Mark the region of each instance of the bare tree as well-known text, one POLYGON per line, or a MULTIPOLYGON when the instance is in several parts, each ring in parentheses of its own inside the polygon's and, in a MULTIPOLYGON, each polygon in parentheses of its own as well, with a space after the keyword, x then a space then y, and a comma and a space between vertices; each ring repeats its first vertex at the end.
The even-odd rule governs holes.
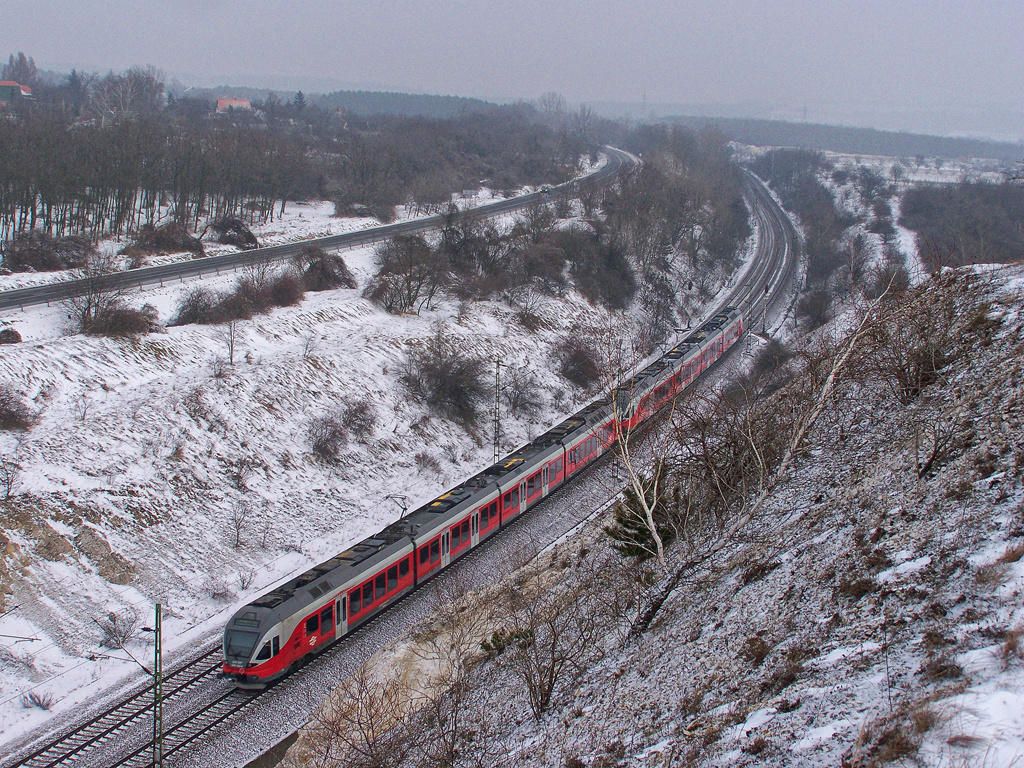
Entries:
POLYGON ((217 335, 225 347, 228 357, 228 362, 233 367, 236 348, 240 340, 240 328, 237 320, 230 320, 218 329, 217 335))
POLYGON ((400 768, 418 743, 418 734, 411 729, 407 714, 411 691, 398 675, 374 674, 368 664, 363 664, 352 677, 336 689, 328 701, 315 710, 305 731, 307 749, 315 756, 317 768, 400 768))
POLYGON ((16 460, 7 456, 0 458, 0 490, 3 491, 5 499, 9 499, 11 496, 20 476, 22 467, 16 460))
POLYGON ((248 525, 248 520, 251 513, 251 508, 248 502, 244 500, 240 500, 233 505, 230 521, 232 530, 234 534, 234 542, 233 547, 238 550, 242 543, 242 535, 248 525))
POLYGON ((70 273, 76 282, 74 288, 77 293, 64 301, 81 332, 86 332, 99 323, 103 317, 123 304, 123 289, 114 283, 113 275, 119 271, 117 257, 110 253, 95 251, 84 255, 81 265, 70 273))

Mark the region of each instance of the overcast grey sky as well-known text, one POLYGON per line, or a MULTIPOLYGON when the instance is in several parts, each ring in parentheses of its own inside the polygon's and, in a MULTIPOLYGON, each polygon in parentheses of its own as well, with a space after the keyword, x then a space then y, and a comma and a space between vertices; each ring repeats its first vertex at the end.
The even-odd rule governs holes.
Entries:
POLYGON ((183 81, 326 90, 345 87, 368 87, 498 98, 532 98, 553 89, 574 102, 613 101, 689 105, 698 111, 800 119, 816 120, 934 132, 981 132, 1015 140, 1024 136, 1024 3, 1019 0, 780 0, 776 2, 633 0, 293 0, 273 3, 255 0, 5 0, 0 52, 26 51, 42 68, 122 69, 135 64, 152 64, 183 81))

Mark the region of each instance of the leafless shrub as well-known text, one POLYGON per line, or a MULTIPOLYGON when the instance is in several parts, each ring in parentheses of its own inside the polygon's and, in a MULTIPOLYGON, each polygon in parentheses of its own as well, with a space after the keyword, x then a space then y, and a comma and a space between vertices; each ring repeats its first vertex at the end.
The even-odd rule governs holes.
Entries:
POLYGON ((475 425, 481 408, 489 397, 486 362, 475 354, 465 345, 439 327, 437 331, 421 345, 412 349, 402 368, 401 381, 411 395, 428 406, 434 413, 469 427, 475 425))
POLYGON ((239 572, 238 577, 239 588, 243 591, 247 590, 251 587, 255 580, 255 570, 248 570, 239 572))
POLYGON ((301 273, 306 290, 313 291, 321 291, 342 288, 354 289, 358 286, 354 277, 341 256, 337 254, 330 254, 321 248, 307 244, 302 247, 296 257, 296 263, 301 273))
POLYGON ((583 389, 588 389, 601 380, 603 373, 598 352, 592 344, 580 336, 571 335, 566 338, 556 347, 555 354, 561 375, 574 385, 583 389))
POLYGON ((27 709, 36 708, 45 711, 49 711, 56 702, 54 694, 47 692, 38 692, 32 691, 27 694, 22 696, 22 706, 27 709))
POLYGON ((26 430, 34 423, 34 416, 29 407, 11 385, 6 383, 0 383, 0 430, 26 430))
POLYGON ((339 457, 341 449, 348 443, 348 431, 344 423, 335 415, 324 415, 313 419, 310 423, 308 433, 312 449, 315 455, 323 461, 329 463, 335 462, 339 457))
POLYGON ((407 716, 411 691, 398 675, 375 675, 364 664, 352 677, 335 690, 331 698, 315 711, 306 729, 306 738, 312 751, 324 758, 318 765, 332 768, 346 766, 353 768, 400 768, 420 742, 420 735, 411 727, 411 721, 407 716))
POLYGON ((528 369, 517 365, 509 367, 502 383, 502 393, 504 401, 510 412, 526 416, 531 416, 539 410, 540 406, 541 393, 538 381, 534 373, 528 369))
POLYGON ((211 222, 209 226, 217 234, 217 243, 235 246, 245 250, 259 248, 258 240, 249 227, 239 217, 228 215, 211 222))
POLYGON ((20 476, 21 470, 21 466, 18 462, 11 458, 5 456, 0 459, 0 491, 2 491, 6 500, 10 498, 20 476))
POLYGON ((1020 625, 1007 632, 1004 641, 1001 651, 1002 658, 1005 664, 1018 657, 1021 651, 1021 638, 1024 637, 1024 625, 1020 625))
POLYGON ((104 619, 96 621, 102 633, 100 646, 106 648, 121 648, 137 636, 141 630, 140 623, 140 617, 134 608, 129 607, 119 612, 111 612, 104 619))
POLYGON ((0 345, 4 345, 20 343, 22 342, 22 336, 15 328, 7 327, 0 329, 0 345))
POLYGON ((251 507, 248 502, 241 500, 234 504, 230 519, 230 529, 234 536, 233 548, 237 549, 241 546, 243 533, 248 525, 248 520, 251 514, 251 507))
POLYGON ((346 398, 341 411, 341 420, 349 432, 358 440, 364 441, 368 437, 372 436, 377 424, 378 419, 377 412, 373 405, 368 399, 346 398))
POLYGON ((36 671, 36 660, 34 655, 30 652, 26 650, 16 652, 5 646, 0 646, 0 666, 4 666, 14 668, 21 672, 26 672, 31 673, 36 671))
POLYGON ((151 224, 142 224, 133 240, 126 250, 132 249, 152 253, 162 253, 186 251, 192 253, 195 259, 204 256, 204 250, 201 240, 191 235, 185 226, 177 222, 170 222, 157 228, 151 224))
POLYGON ((743 752, 752 755, 758 755, 769 746, 769 742, 763 736, 759 735, 743 747, 743 752))
POLYGON ((424 451, 416 453, 414 459, 416 464, 419 469, 441 475, 442 469, 440 462, 432 455, 424 451))
POLYGON ((42 230, 30 230, 14 237, 10 242, 5 245, 4 266, 13 272, 37 271, 43 272, 78 268, 88 258, 96 252, 95 244, 85 235, 74 235, 62 238, 57 238, 42 230))
POLYGON ((378 248, 375 254, 376 273, 366 286, 365 296, 389 312, 397 313, 418 312, 430 306, 439 290, 449 282, 449 264, 442 251, 433 249, 421 235, 402 235, 391 239, 378 248))
POLYGON ((156 309, 148 304, 141 309, 136 309, 117 301, 109 304, 98 311, 94 318, 83 325, 83 332, 92 335, 115 337, 131 337, 143 335, 149 333, 157 323, 156 309))
POLYGON ((228 585, 227 581, 221 577, 210 577, 206 582, 204 586, 204 591, 208 597, 219 602, 228 602, 235 599, 236 595, 228 585))
POLYGON ((771 650, 771 645, 768 644, 760 634, 747 638, 739 654, 754 666, 760 666, 771 650))
POLYGON ((501 660, 523 684, 531 710, 538 720, 554 704, 561 692, 574 689, 591 664, 601 657, 600 642, 608 615, 599 584, 604 575, 600 570, 584 567, 587 561, 582 559, 578 570, 556 585, 545 584, 539 574, 526 574, 515 583, 508 586, 499 598, 507 640, 501 660))

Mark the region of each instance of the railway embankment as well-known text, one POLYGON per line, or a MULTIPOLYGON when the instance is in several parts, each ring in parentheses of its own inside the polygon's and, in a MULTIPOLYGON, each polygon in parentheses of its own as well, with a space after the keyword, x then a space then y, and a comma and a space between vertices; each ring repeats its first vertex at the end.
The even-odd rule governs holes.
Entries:
POLYGON ((1024 409, 1024 271, 1017 266, 994 271, 945 272, 909 289, 849 310, 774 366, 758 366, 728 389, 732 397, 756 395, 774 417, 781 449, 767 457, 759 478, 746 467, 747 487, 710 526, 677 529, 664 564, 624 556, 611 548, 605 529, 615 522, 612 511, 486 591, 452 591, 442 609, 378 655, 322 705, 282 764, 292 766, 344 764, 358 766, 386 753, 391 765, 693 765, 883 765, 911 759, 922 765, 1011 765, 1024 754, 1021 689, 1024 685, 1024 453, 1020 447, 1024 409))

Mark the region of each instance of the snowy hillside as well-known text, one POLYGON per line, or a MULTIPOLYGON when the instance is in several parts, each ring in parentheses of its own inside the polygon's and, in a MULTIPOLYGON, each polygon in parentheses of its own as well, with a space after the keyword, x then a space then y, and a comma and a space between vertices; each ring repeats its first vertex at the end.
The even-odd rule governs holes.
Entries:
MULTIPOLYGON (((620 766, 739 765, 794 766, 842 765, 1011 766, 1024 761, 1024 493, 1021 442, 1024 419, 1024 269, 1017 267, 931 281, 872 311, 884 324, 858 326, 860 316, 848 313, 815 337, 802 360, 836 360, 851 338, 853 352, 790 467, 746 524, 721 529, 704 556, 674 554, 667 567, 683 577, 647 631, 632 635, 639 611, 666 580, 655 573, 650 592, 639 568, 608 550, 608 515, 519 572, 509 583, 451 606, 382 654, 321 709, 285 762, 289 767, 342 765, 325 755, 347 755, 345 765, 364 764, 348 748, 385 750, 394 765, 436 765, 442 754, 454 765, 620 766), (941 355, 927 383, 901 381, 920 345, 941 355), (538 707, 538 672, 558 668, 550 704, 538 707), (373 731, 359 730, 360 714, 391 725, 373 731)), ((785 411, 800 414, 799 377, 779 379, 785 411)))
MULTIPOLYGON (((537 296, 530 306, 539 327, 527 331, 511 306, 497 300, 467 304, 446 300, 418 316, 387 315, 360 295, 373 270, 371 249, 343 253, 361 288, 308 294, 301 304, 238 323, 232 365, 225 326, 179 326, 132 340, 61 334, 64 307, 40 308, 16 316, 27 342, 3 348, 0 379, 25 396, 36 421, 29 430, 0 432, 0 452, 14 470, 9 497, 2 502, 0 579, 0 633, 11 636, 0 641, 0 738, 9 739, 94 697, 120 679, 139 675, 134 663, 107 658, 99 625, 114 617, 148 623, 154 602, 164 603, 167 661, 218 639, 224 622, 239 603, 395 520, 404 501, 410 509, 492 462, 491 426, 487 417, 469 434, 411 401, 399 382, 400 366, 410 349, 441 329, 486 359, 502 358, 506 377, 514 368, 532 373, 538 383, 539 407, 530 417, 503 414, 502 451, 508 451, 547 428, 594 394, 575 389, 559 376, 551 350, 567 334, 617 340, 635 338, 642 320, 593 306, 571 291, 562 299, 537 296), (376 418, 366 434, 351 434, 337 462, 325 464, 311 452, 310 422, 352 404, 366 405, 376 418), (50 711, 30 705, 27 694, 53 698, 50 711)), ((133 303, 151 302, 165 320, 196 280, 132 296, 133 303)), ((128 645, 138 657, 150 654, 144 635, 137 633, 128 645)), ((237 275, 202 281, 213 289, 230 287, 237 275)))

